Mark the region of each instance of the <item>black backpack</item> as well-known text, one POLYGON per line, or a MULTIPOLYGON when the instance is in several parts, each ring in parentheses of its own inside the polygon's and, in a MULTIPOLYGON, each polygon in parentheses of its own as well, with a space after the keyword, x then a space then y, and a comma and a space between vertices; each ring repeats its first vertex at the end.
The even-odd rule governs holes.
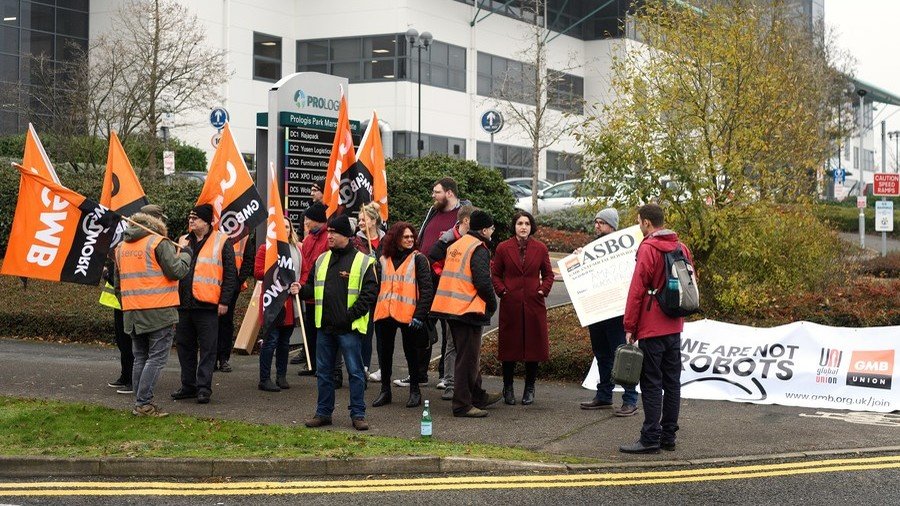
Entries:
POLYGON ((661 288, 650 291, 656 298, 662 311, 670 317, 685 317, 700 311, 700 296, 693 265, 684 253, 682 244, 680 242, 674 251, 663 253, 666 276, 661 288))

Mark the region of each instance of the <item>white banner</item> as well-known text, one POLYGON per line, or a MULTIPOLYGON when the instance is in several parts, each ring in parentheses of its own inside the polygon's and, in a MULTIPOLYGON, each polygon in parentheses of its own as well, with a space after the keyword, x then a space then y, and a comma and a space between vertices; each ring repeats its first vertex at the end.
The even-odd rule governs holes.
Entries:
MULTIPOLYGON (((889 412, 900 409, 900 384, 894 389, 894 372, 900 333, 900 327, 847 328, 825 326, 807 322, 797 322, 773 328, 757 328, 706 320, 686 323, 682 335, 682 397, 688 398, 860 411, 889 412)), ((582 385, 586 388, 596 389, 598 374, 595 364, 582 385)))
POLYGON ((570 255, 558 261, 558 265, 580 323, 584 327, 597 322, 623 315, 628 290, 635 267, 635 257, 637 249, 643 237, 639 227, 636 225, 599 238, 585 246, 579 255, 570 255))

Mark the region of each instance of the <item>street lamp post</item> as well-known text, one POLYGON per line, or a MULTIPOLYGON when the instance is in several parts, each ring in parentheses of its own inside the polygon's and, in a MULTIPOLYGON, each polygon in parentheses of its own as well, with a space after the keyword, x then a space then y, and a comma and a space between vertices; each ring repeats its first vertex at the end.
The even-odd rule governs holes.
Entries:
MULTIPOLYGON (((895 140, 895 172, 900 172, 900 131, 894 131, 888 132, 888 137, 895 140)), ((885 172, 887 172, 886 167, 885 165, 885 172)))
POLYGON ((418 52, 417 56, 418 60, 417 80, 418 82, 418 121, 417 144, 417 158, 421 158, 421 153, 423 147, 421 137, 421 116, 422 110, 421 105, 422 101, 421 96, 421 84, 422 80, 421 71, 422 51, 423 47, 426 51, 430 47, 433 37, 428 31, 420 33, 414 28, 409 28, 406 33, 406 37, 410 45, 410 48, 416 48, 418 52))
MULTIPOLYGON (((859 195, 866 198, 866 186, 863 167, 864 149, 863 151, 864 142, 863 144, 864 134, 866 129, 865 125, 864 98, 868 90, 858 88, 856 92, 859 97, 859 113, 858 134, 859 140, 858 157, 857 161, 858 163, 860 191, 859 195)), ((865 219, 864 208, 859 208, 859 230, 860 248, 865 249, 865 219)))

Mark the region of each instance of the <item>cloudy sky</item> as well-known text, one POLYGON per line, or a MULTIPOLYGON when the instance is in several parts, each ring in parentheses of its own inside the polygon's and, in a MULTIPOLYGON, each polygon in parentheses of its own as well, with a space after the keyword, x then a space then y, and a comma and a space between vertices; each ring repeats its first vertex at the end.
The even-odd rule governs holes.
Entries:
MULTIPOLYGON (((900 97, 900 0, 825 0, 825 23, 836 31, 839 45, 850 52, 856 59, 856 76, 860 79, 900 97)), ((875 158, 876 168, 881 166, 880 142, 881 134, 880 121, 886 119, 888 131, 900 130, 900 108, 891 106, 880 106, 876 115, 876 154, 875 158)), ((896 162, 893 142, 888 138, 888 167, 893 169, 896 162)))

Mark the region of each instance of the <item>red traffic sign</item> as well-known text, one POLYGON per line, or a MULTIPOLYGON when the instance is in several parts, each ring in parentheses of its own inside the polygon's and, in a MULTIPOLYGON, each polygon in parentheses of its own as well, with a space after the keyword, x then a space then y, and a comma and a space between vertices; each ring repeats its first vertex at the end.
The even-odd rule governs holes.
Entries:
POLYGON ((889 197, 900 196, 900 174, 882 173, 874 173, 873 196, 884 196, 889 197))

